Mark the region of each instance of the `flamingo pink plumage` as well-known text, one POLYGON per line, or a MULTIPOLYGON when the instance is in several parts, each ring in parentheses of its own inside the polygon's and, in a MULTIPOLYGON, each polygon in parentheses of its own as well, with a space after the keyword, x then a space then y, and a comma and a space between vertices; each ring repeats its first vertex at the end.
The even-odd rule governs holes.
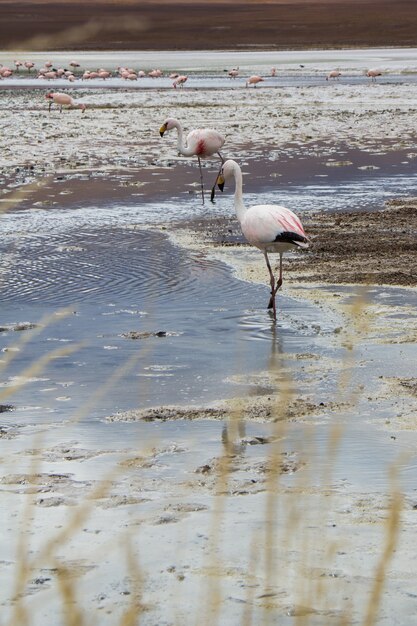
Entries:
POLYGON ((173 86, 176 90, 177 87, 183 88, 184 84, 188 79, 188 76, 184 75, 178 75, 176 79, 173 82, 173 86))
POLYGON ((239 166, 234 160, 227 160, 223 165, 220 173, 216 182, 223 191, 224 181, 234 177, 235 181, 235 191, 234 204, 236 212, 243 234, 249 243, 260 249, 264 255, 270 277, 271 297, 267 309, 273 309, 273 316, 276 320, 276 309, 275 296, 282 283, 282 263, 283 253, 291 249, 302 248, 308 248, 309 242, 300 220, 291 210, 279 205, 257 205, 246 208, 243 202, 242 184, 242 174, 239 166), (275 281, 267 253, 279 253, 280 259, 279 280, 275 281))
POLYGON ((50 92, 46 94, 45 98, 50 100, 49 105, 49 113, 51 109, 52 102, 60 106, 60 112, 62 112, 62 106, 68 106, 74 108, 78 108, 82 109, 82 113, 85 113, 86 105, 83 103, 77 103, 69 94, 57 92, 50 92))
POLYGON ((326 80, 333 79, 337 79, 341 76, 341 72, 337 70, 333 70, 331 71, 330 71, 326 78, 326 80))
POLYGON ((183 132, 183 128, 180 122, 174 118, 168 118, 160 128, 160 134, 162 138, 164 133, 176 128, 178 133, 178 151, 184 156, 197 156, 200 171, 201 191, 204 205, 204 196, 203 179, 201 165, 201 158, 206 158, 218 153, 222 163, 225 162, 220 151, 225 142, 225 137, 213 129, 207 128, 203 128, 192 130, 187 136, 185 145, 184 143, 183 132))
POLYGON ((373 69, 369 69, 367 72, 367 75, 370 79, 371 77, 371 82, 376 82, 376 78, 377 76, 381 76, 382 74, 381 70, 374 68, 373 69))
POLYGON ((253 75, 249 77, 249 78, 246 82, 246 87, 247 87, 252 84, 254 85, 254 88, 256 88, 256 85, 260 82, 265 81, 263 80, 265 79, 258 75, 253 75))

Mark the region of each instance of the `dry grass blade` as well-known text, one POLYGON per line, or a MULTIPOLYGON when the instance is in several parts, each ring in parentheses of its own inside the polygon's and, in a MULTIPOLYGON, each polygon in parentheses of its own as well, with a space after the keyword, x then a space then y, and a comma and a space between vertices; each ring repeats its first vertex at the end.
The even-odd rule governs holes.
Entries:
POLYGON ((398 542, 399 533, 401 526, 401 512, 403 504, 403 497, 396 485, 396 471, 394 467, 391 472, 391 476, 393 488, 391 496, 391 504, 386 522, 386 535, 382 553, 378 564, 376 568, 373 586, 370 595, 363 626, 373 626, 377 623, 378 617, 378 613, 381 602, 385 584, 387 579, 387 569, 394 553, 398 542))
POLYGON ((3 389, 0 393, 0 400, 4 400, 25 385, 28 380, 29 379, 41 373, 45 367, 47 365, 52 361, 72 354, 81 348, 82 344, 78 344, 65 348, 59 348, 41 357, 36 361, 21 372, 18 382, 3 389))

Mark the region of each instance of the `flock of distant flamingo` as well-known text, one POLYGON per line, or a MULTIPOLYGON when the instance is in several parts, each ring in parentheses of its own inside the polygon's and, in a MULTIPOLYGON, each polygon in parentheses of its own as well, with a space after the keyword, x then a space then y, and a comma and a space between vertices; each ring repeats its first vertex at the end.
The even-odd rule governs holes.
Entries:
MULTIPOLYGON (((147 72, 143 70, 136 70, 132 68, 120 66, 112 72, 103 68, 92 70, 80 70, 80 64, 75 61, 71 61, 68 65, 70 69, 63 67, 56 68, 51 61, 45 62, 43 66, 36 70, 34 61, 24 61, 14 60, 14 69, 0 64, 0 79, 7 78, 19 74, 24 67, 30 75, 32 70, 36 71, 36 78, 48 80, 61 79, 65 79, 72 83, 79 79, 84 80, 119 78, 128 81, 135 81, 144 77, 157 78, 164 77, 164 72, 160 69, 153 69, 147 72)), ((176 72, 172 72, 167 75, 172 81, 172 88, 183 87, 189 77, 176 72)), ((256 87, 257 84, 266 80, 266 78, 259 75, 252 75, 245 80, 246 87, 252 86, 256 87)), ((377 76, 381 76, 384 73, 379 69, 373 68, 366 71, 367 77, 371 79, 371 82, 375 82, 377 76)), ((332 79, 337 81, 343 74, 338 70, 332 70, 326 75, 326 80, 332 79)), ((239 77, 240 73, 239 66, 230 70, 224 70, 232 80, 239 77)), ((272 67, 270 71, 270 76, 274 78, 277 74, 276 68, 272 67)))

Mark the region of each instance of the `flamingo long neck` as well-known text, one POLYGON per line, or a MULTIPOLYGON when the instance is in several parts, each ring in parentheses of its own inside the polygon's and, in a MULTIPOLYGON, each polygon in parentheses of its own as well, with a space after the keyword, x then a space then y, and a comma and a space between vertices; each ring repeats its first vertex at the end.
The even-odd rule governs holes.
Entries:
POLYGON ((244 216, 246 209, 243 202, 243 179, 241 171, 239 167, 235 163, 234 170, 235 186, 234 203, 235 209, 239 222, 241 222, 244 216))
POLYGON ((184 144, 184 135, 182 126, 180 122, 176 120, 175 127, 178 132, 178 141, 177 145, 178 147, 178 151, 184 156, 193 156, 194 152, 193 154, 192 148, 189 147, 184 144))

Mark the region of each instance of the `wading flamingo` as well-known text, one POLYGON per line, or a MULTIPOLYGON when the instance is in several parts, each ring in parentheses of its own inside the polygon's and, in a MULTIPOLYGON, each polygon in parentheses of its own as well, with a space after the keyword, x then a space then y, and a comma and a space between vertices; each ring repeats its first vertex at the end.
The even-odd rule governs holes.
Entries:
POLYGON ((74 101, 72 97, 65 93, 55 92, 50 92, 44 97, 50 100, 49 105, 49 113, 51 109, 52 102, 60 106, 60 112, 62 113, 62 106, 68 106, 72 108, 78 108, 82 109, 82 113, 85 113, 86 105, 83 103, 78 103, 74 101))
POLYGON ((381 70, 374 68, 373 69, 369 69, 367 72, 367 77, 371 78, 371 82, 376 82, 376 78, 377 76, 381 76, 382 74, 381 70))
POLYGON ((173 86, 176 90, 177 87, 183 88, 184 84, 188 79, 188 76, 184 75, 179 75, 173 82, 173 86))
POLYGON ((333 70, 331 71, 330 71, 326 78, 326 80, 333 79, 337 79, 341 76, 341 72, 337 70, 333 70))
POLYGON ((283 253, 289 250, 299 248, 308 248, 309 242, 299 218, 290 210, 282 206, 276 205, 258 205, 246 208, 243 202, 242 183, 242 174, 239 166, 234 160, 227 160, 223 165, 216 182, 222 191, 226 180, 235 177, 235 187, 234 206, 243 234, 249 243, 257 247, 263 252, 269 273, 271 290, 271 296, 267 309, 273 309, 273 317, 276 321, 276 309, 275 296, 282 283, 282 265, 283 253), (279 280, 275 281, 267 253, 279 253, 280 257, 279 280))
POLYGON ((235 79, 239 74, 239 67, 235 68, 234 68, 229 71, 228 74, 230 78, 235 79))
POLYGON ((254 88, 256 88, 257 83, 264 81, 264 80, 265 79, 258 75, 252 75, 246 82, 246 87, 247 87, 252 84, 254 85, 254 88))
MULTIPOLYGON (((181 155, 186 156, 197 156, 200 173, 202 200, 204 205, 204 195, 203 178, 201 164, 201 158, 206 158, 218 153, 223 165, 224 160, 220 151, 225 142, 225 138, 214 129, 202 128, 193 130, 187 135, 186 144, 184 144, 183 133, 183 128, 180 122, 174 118, 168 118, 160 128, 160 134, 162 138, 164 133, 176 128, 178 133, 178 150, 181 155)), ((212 198, 214 196, 212 191, 212 198)))

